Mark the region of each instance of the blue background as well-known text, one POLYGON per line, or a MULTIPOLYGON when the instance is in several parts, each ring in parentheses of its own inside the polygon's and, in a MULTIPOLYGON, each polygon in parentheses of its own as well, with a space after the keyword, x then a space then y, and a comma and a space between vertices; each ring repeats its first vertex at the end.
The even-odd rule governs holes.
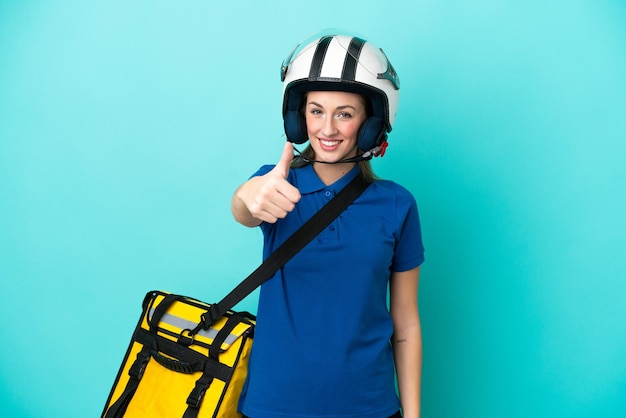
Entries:
MULTIPOLYGON (((0 0, 0 396, 0 415, 8 417, 96 417, 101 412, 139 313, 144 292, 156 288, 187 294, 213 303, 260 263, 261 233, 235 224, 228 208, 233 189, 262 164, 277 161, 283 144, 279 64, 298 39, 326 27, 341 27, 363 33, 387 52, 402 81, 400 110, 386 157, 373 161, 378 174, 407 186, 419 201, 427 254, 419 292, 424 338, 423 414, 424 418, 579 417, 626 417, 626 23, 626 4, 617 0, 580 1, 428 0, 385 2, 351 1, 284 2, 0 0)), ((238 307, 254 310, 254 296, 238 307)))

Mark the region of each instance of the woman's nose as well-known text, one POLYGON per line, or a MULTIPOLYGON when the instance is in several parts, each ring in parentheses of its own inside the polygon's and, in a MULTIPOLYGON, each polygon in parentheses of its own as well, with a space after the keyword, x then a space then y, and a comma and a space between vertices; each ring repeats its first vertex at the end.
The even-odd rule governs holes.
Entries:
POLYGON ((338 132, 337 131, 334 118, 330 117, 326 118, 324 124, 322 133, 323 132, 324 136, 329 136, 329 137, 334 135, 338 132))

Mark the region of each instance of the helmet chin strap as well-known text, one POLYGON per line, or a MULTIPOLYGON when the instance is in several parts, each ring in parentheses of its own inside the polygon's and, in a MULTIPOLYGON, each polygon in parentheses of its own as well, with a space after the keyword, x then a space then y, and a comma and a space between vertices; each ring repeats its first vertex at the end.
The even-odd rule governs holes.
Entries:
POLYGON ((385 152, 388 145, 388 143, 385 139, 381 144, 373 148, 354 157, 343 159, 335 162, 331 162, 309 159, 303 156, 301 152, 297 148, 293 147, 294 149, 302 160, 308 163, 336 164, 349 163, 356 163, 362 161, 370 160, 374 157, 383 156, 385 152))

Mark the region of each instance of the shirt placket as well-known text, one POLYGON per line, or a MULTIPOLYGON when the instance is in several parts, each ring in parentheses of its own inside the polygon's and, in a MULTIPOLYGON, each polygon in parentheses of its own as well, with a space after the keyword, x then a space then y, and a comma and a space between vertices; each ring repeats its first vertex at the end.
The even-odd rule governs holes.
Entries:
MULTIPOLYGON (((335 240, 339 240, 339 226, 338 217, 334 219, 324 231, 323 235, 324 239, 335 240)), ((335 193, 332 189, 326 189, 322 191, 322 195, 324 202, 324 204, 328 204, 333 197, 334 199, 335 193)))

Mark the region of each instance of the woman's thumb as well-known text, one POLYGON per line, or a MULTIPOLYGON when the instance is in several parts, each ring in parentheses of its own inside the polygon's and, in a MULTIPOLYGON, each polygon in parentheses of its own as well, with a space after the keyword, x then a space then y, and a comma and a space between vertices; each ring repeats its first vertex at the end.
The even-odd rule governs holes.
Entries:
POLYGON ((293 147, 290 141, 286 141, 285 145, 283 149, 282 155, 279 161, 275 166, 274 171, 281 175, 281 177, 286 179, 288 175, 291 162, 293 158, 293 147))

